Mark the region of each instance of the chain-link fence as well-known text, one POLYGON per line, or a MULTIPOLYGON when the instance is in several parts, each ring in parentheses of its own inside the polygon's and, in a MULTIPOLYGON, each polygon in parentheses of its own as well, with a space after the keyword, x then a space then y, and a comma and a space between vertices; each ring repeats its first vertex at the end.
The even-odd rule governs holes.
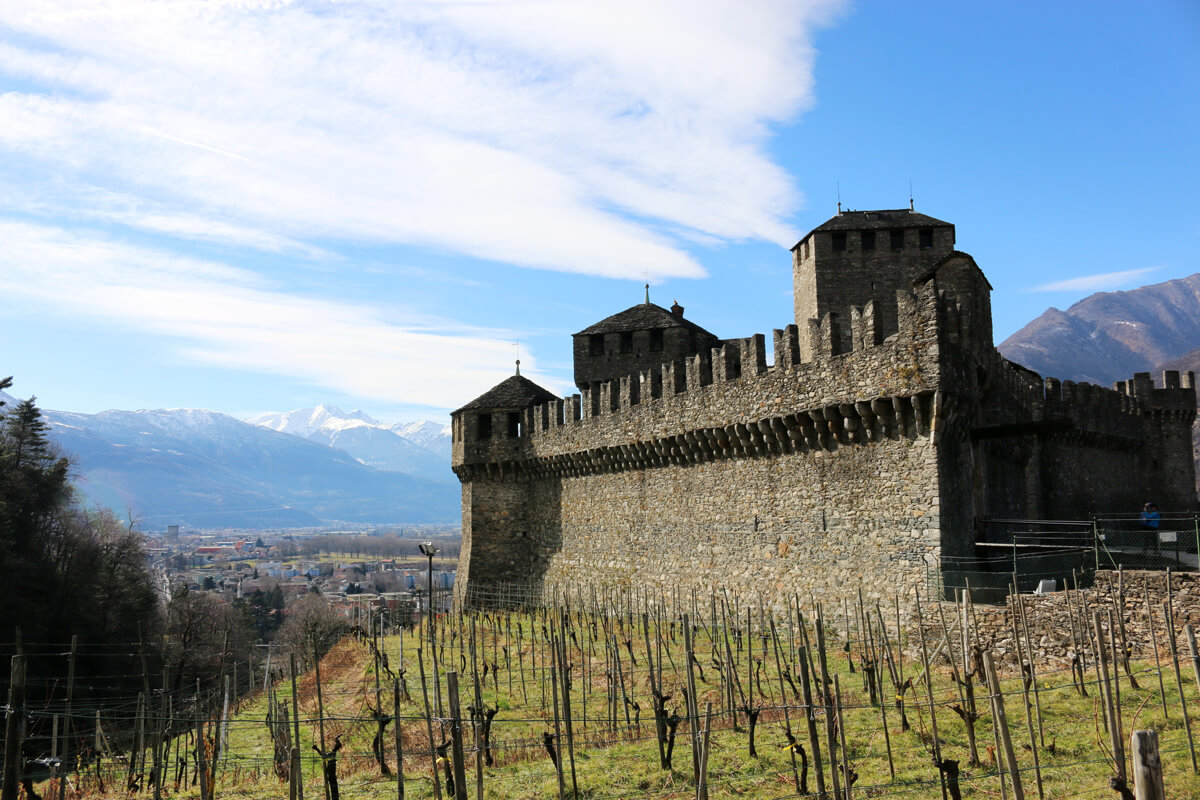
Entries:
POLYGON ((1128 569, 1180 570, 1193 570, 1197 568, 1197 550, 1200 543, 1200 516, 1193 514, 1178 514, 1164 513, 1156 520, 1145 520, 1139 515, 1113 515, 1097 516, 1094 520, 1094 531, 1100 568, 1123 566, 1128 569))
POLYGON ((1002 602, 1015 581, 1021 592, 1052 591, 1069 586, 1088 587, 1097 569, 1132 569, 1186 571, 1197 570, 1197 551, 1200 546, 1200 514, 1162 514, 1156 528, 1145 525, 1139 515, 1105 515, 1086 520, 1043 520, 997 519, 981 521, 976 528, 975 555, 958 557, 943 556, 927 567, 926 584, 930 595, 951 599, 961 590, 969 590, 976 602, 1002 602))

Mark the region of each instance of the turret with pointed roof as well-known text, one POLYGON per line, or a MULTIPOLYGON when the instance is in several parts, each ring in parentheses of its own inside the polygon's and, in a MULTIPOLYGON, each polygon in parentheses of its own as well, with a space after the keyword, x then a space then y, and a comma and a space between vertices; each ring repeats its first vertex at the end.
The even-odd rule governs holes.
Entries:
POLYGON ((533 406, 557 399, 555 394, 520 374, 518 360, 517 372, 478 397, 451 413, 454 444, 454 457, 472 461, 485 461, 519 455, 524 412, 533 406))
POLYGON ((492 409, 523 409, 541 403, 557 399, 556 395, 525 377, 517 374, 506 379, 478 397, 456 410, 454 414, 469 410, 492 409))
POLYGON ((582 390, 592 388, 604 381, 630 376, 663 364, 701 353, 706 354, 721 342, 717 336, 684 317, 684 308, 676 303, 668 310, 647 300, 593 324, 574 335, 574 375, 576 385, 582 390))

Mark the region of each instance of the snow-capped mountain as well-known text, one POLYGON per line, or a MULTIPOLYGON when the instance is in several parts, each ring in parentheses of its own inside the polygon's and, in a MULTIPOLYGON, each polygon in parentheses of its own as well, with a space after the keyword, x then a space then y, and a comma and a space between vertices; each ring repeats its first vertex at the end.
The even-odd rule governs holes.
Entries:
POLYGON ((55 443, 71 458, 80 491, 90 502, 112 508, 123 515, 127 510, 150 526, 176 522, 197 527, 233 527, 302 526, 333 522, 391 523, 452 521, 457 515, 457 496, 451 485, 372 467, 329 445, 254 425, 217 412, 194 409, 119 411, 85 414, 42 409, 55 443))
POLYGON ((451 427, 449 423, 439 423, 426 420, 417 422, 401 423, 393 423, 386 427, 406 439, 436 452, 449 454, 451 447, 451 427))
POLYGON ((450 449, 450 425, 430 422, 400 423, 386 424, 378 422, 362 411, 345 412, 333 405, 320 405, 315 407, 284 412, 271 412, 250 417, 247 422, 342 449, 363 463, 379 469, 404 473, 435 481, 452 482, 453 476, 449 469, 450 449))
POLYGON ((379 426, 378 422, 359 410, 345 412, 336 406, 319 405, 313 408, 295 410, 287 412, 269 412, 249 417, 246 422, 297 436, 307 438, 324 426, 337 427, 357 423, 373 426, 379 426))

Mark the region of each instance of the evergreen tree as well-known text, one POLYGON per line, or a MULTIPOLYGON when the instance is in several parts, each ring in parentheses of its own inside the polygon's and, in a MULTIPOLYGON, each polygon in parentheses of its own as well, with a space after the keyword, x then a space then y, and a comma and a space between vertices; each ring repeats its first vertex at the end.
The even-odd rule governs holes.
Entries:
MULTIPOLYGON (((70 463, 50 441, 50 428, 32 398, 0 409, 0 641, 11 641, 18 625, 25 643, 65 643, 78 634, 82 653, 97 652, 88 645, 135 642, 142 635, 149 639, 158 628, 159 606, 149 570, 142 536, 130 525, 123 525, 110 511, 85 508, 75 497, 70 478, 70 463)), ((46 686, 51 686, 67 665, 60 652, 41 656, 32 648, 28 670, 46 686)), ((111 663, 87 663, 101 656, 81 656, 77 664, 77 678, 88 674, 89 669, 129 673, 111 663)), ((12 379, 2 379, 0 389, 10 387, 12 379)))

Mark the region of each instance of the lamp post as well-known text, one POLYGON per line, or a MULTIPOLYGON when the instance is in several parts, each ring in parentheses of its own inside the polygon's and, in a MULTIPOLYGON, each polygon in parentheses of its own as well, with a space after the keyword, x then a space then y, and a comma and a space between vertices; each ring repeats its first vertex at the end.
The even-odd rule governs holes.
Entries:
POLYGON ((434 633, 434 604, 435 590, 433 576, 433 561, 434 555, 439 551, 434 546, 432 542, 427 541, 420 544, 419 547, 420 552, 428 558, 429 628, 430 646, 433 647, 435 642, 434 633))

